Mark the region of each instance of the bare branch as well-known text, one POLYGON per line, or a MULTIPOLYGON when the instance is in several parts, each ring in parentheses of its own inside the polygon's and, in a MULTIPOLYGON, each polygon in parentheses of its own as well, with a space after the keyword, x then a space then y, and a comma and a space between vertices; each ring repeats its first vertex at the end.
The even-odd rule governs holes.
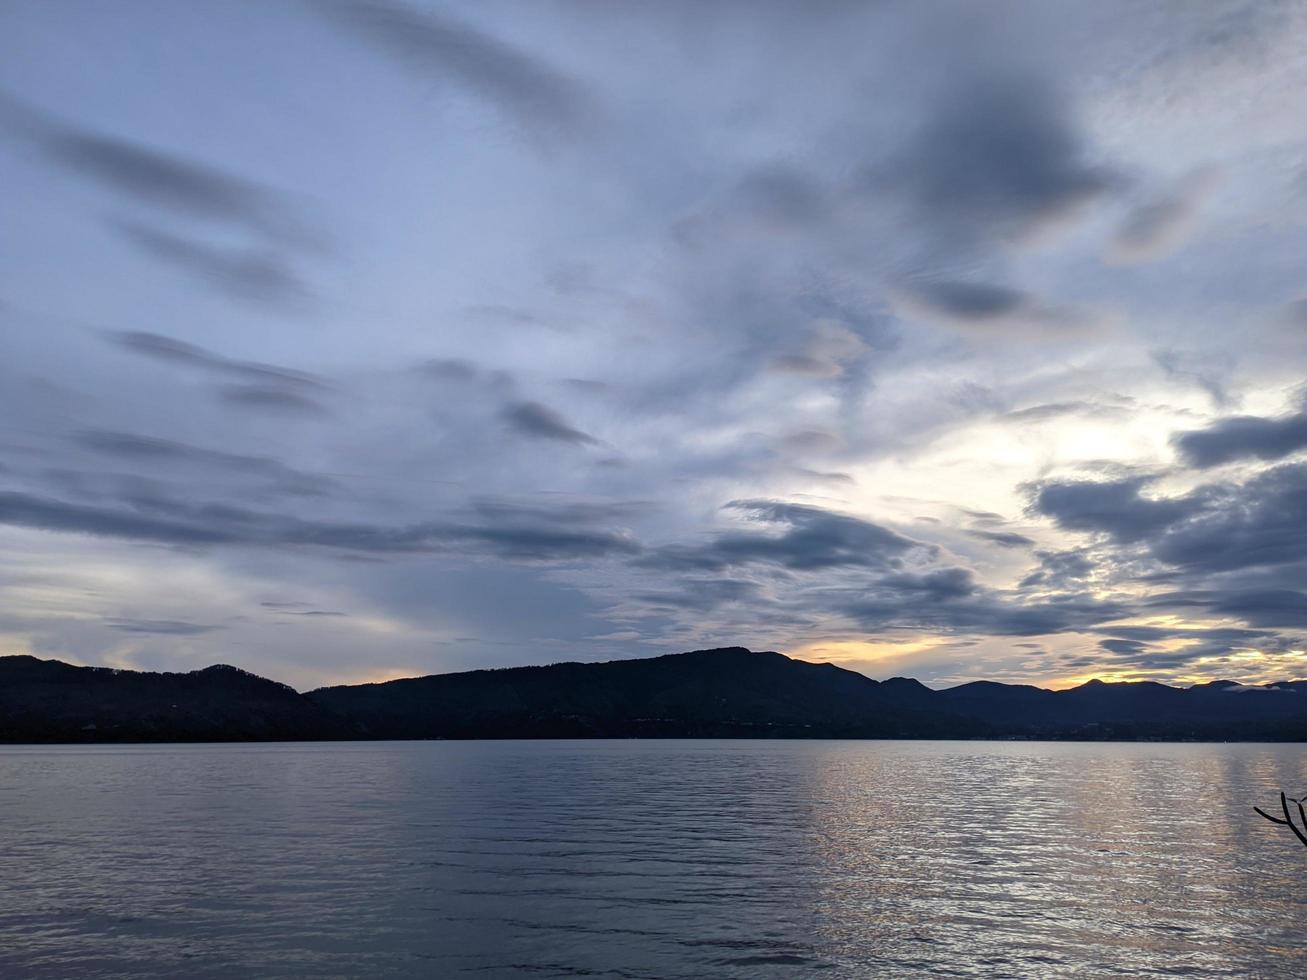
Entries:
POLYGON ((1290 799, 1282 791, 1280 795, 1283 818, 1275 816, 1255 806, 1254 811, 1267 820, 1278 825, 1287 826, 1304 846, 1307 846, 1307 812, 1301 799, 1293 800, 1297 808, 1302 824, 1301 830, 1293 820, 1289 808, 1290 799))

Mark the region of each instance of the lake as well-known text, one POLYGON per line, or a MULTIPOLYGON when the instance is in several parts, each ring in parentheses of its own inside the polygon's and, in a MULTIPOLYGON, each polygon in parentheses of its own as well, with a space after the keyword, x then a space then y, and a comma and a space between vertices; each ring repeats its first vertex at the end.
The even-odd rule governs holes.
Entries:
POLYGON ((1307 747, 1297 745, 966 742, 792 742, 691 740, 0 747, 0 976, 79 976, 765 977, 1010 976, 1307 976, 1307 848, 1251 811, 1307 789, 1307 747))

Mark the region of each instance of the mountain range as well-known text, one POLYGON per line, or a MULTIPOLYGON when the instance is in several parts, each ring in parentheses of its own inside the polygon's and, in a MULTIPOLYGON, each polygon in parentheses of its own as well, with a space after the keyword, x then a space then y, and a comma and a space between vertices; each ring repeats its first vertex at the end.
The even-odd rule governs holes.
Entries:
POLYGON ((470 671, 300 692, 234 667, 220 665, 187 673, 158 673, 78 666, 26 656, 0 657, 0 743, 328 740, 341 739, 724 737, 775 738, 948 738, 1240 740, 1307 741, 1307 680, 1252 686, 1222 680, 1181 689, 1153 682, 1107 683, 1098 680, 1060 691, 982 681, 936 691, 906 677, 877 681, 839 667, 734 647, 638 659, 470 671))

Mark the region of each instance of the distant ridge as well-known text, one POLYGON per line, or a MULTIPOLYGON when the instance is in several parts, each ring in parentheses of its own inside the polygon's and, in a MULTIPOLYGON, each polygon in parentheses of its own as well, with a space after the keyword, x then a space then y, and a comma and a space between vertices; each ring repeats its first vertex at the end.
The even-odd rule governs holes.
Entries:
POLYGON ((224 664, 186 673, 154 673, 79 666, 26 656, 0 657, 0 742, 143 742, 294 740, 348 737, 350 730, 341 720, 290 687, 224 664))
POLYGON ((1157 739, 1307 741, 1307 680, 1251 687, 1223 680, 1184 689, 1149 682, 1108 684, 1097 680, 1063 692, 983 681, 937 691, 905 677, 879 682, 840 667, 794 660, 781 654, 733 647, 639 659, 483 670, 325 688, 303 693, 233 667, 217 666, 188 673, 153 673, 82 667, 25 656, 0 657, 0 742, 132 742, 366 739, 623 737, 1157 739))

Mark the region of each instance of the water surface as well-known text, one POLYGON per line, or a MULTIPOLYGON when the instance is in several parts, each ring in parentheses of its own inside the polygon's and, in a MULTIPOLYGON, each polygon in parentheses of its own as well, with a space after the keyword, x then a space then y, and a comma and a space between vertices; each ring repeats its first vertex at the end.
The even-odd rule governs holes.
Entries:
POLYGON ((921 974, 969 976, 1307 976, 1307 849, 1251 811, 1278 800, 1278 790, 1307 791, 1307 750, 1297 745, 932 742, 702 741, 340 743, 206 746, 0 747, 0 976, 316 976, 879 977, 921 974))

